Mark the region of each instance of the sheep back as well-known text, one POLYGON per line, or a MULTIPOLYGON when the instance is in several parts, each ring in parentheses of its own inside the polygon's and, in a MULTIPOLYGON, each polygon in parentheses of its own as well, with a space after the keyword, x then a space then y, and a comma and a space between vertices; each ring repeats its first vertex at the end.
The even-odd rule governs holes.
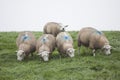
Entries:
POLYGON ((61 32, 60 28, 61 28, 60 24, 55 22, 48 22, 44 27, 44 31, 43 29, 45 35, 46 34, 51 34, 55 36, 56 37, 59 32, 61 32))
POLYGON ((83 46, 89 47, 93 49, 102 48, 106 42, 107 44, 108 42, 108 41, 104 34, 104 33, 101 32, 91 27, 87 27, 82 29, 81 29, 78 34, 78 46, 85 45, 83 46))
POLYGON ((65 49, 66 51, 69 46, 69 48, 73 48, 73 40, 71 36, 68 32, 61 32, 57 35, 56 40, 56 44, 59 52, 61 52, 65 53, 65 49))
POLYGON ((55 48, 55 37, 53 35, 49 34, 43 34, 37 41, 36 48, 37 52, 39 52, 39 48, 42 47, 44 47, 41 49, 45 48, 49 48, 51 53, 55 48))
POLYGON ((19 33, 18 37, 17 37, 17 39, 16 39, 16 44, 19 49, 22 49, 23 46, 25 51, 26 51, 25 49, 29 50, 27 48, 29 47, 30 50, 30 52, 34 52, 36 48, 35 48, 36 47, 36 39, 35 39, 35 36, 32 34, 32 32, 29 32, 29 31, 24 31, 24 32, 19 33), (25 48, 26 47, 26 48, 25 48))

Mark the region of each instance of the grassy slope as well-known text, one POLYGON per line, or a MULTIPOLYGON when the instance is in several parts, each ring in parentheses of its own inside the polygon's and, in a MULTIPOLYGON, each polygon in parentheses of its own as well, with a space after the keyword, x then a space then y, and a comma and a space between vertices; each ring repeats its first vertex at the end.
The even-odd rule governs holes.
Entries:
MULTIPOLYGON (((88 49, 84 47, 81 48, 81 55, 77 53, 77 37, 76 39, 77 32, 70 32, 74 40, 74 46, 76 50, 75 56, 74 58, 64 57, 60 58, 57 51, 54 51, 53 55, 50 61, 48 62, 43 62, 36 54, 35 52, 34 57, 28 57, 30 58, 25 60, 21 62, 20 62, 16 60, 16 55, 15 50, 17 50, 15 42, 18 33, 14 32, 0 32, 0 80, 120 80, 120 32, 114 32, 108 31, 110 32, 105 32, 105 34, 108 38, 112 46, 113 46, 112 53, 111 55, 107 56, 103 54, 99 51, 97 51, 97 55, 95 57, 91 56, 91 50, 88 49), (102 54, 99 54, 100 53, 102 54)), ((42 33, 38 32, 34 32, 34 33, 37 39, 42 33)))

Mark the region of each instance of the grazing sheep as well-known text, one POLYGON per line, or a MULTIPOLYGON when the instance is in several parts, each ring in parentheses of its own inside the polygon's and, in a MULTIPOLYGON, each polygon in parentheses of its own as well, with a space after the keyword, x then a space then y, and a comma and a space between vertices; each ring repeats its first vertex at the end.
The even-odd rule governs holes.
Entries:
POLYGON ((104 33, 101 32, 91 27, 87 27, 83 28, 79 31, 78 36, 78 46, 79 48, 82 44, 83 45, 92 49, 93 51, 93 56, 95 56, 95 50, 100 49, 104 50, 104 51, 106 55, 111 54, 110 49, 111 51, 111 46, 109 45, 109 41, 108 40, 105 36, 104 33))
POLYGON ((74 53, 75 49, 73 47, 73 40, 69 33, 65 32, 61 32, 57 35, 56 39, 56 43, 58 50, 60 53, 61 54, 66 54, 70 57, 74 57, 74 53))
POLYGON ((49 34, 44 34, 37 40, 36 49, 37 51, 39 56, 43 58, 42 59, 45 61, 48 61, 51 54, 54 50, 55 48, 55 37, 53 35, 49 34))
POLYGON ((31 33, 33 32, 23 31, 25 32, 21 32, 18 36, 16 40, 16 44, 18 48, 17 55, 17 60, 22 61, 25 57, 29 57, 28 56, 31 52, 32 57, 34 55, 32 54, 36 49, 36 41, 35 36, 31 33))
POLYGON ((44 27, 44 31, 43 29, 45 35, 46 34, 51 34, 55 36, 56 37, 59 32, 65 31, 65 27, 68 27, 68 25, 64 25, 60 23, 52 22, 48 22, 44 27))

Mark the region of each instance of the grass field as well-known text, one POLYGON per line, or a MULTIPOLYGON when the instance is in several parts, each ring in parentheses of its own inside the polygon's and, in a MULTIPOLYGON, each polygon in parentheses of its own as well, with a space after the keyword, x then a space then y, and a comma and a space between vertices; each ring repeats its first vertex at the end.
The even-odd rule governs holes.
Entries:
MULTIPOLYGON (((112 50, 112 54, 108 56, 105 55, 100 51, 95 52, 97 53, 95 57, 92 56, 92 54, 91 50, 84 47, 81 48, 81 54, 78 54, 77 51, 78 50, 77 43, 77 39, 76 37, 78 32, 73 31, 69 33, 72 35, 72 36, 74 40, 74 46, 76 50, 74 58, 64 57, 60 57, 57 51, 58 50, 55 50, 49 62, 45 62, 40 59, 37 55, 38 54, 34 53, 34 56, 24 60, 25 61, 20 62, 16 60, 16 55, 15 51, 17 50, 16 45, 16 40, 18 33, 19 32, 0 32, 0 80, 120 80, 120 31, 106 31, 104 32, 113 48, 112 50)), ((37 39, 42 33, 40 32, 34 32, 34 33, 37 39)))

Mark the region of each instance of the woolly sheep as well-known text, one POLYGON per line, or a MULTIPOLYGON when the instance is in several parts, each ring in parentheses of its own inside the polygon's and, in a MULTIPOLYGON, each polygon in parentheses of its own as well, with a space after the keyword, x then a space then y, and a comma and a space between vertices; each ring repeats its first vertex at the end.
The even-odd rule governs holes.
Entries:
POLYGON ((29 53, 30 55, 30 52, 33 57, 33 53, 36 49, 36 41, 35 37, 32 33, 32 32, 25 31, 20 33, 19 34, 16 40, 16 44, 18 48, 17 55, 17 60, 21 61, 26 57, 28 57, 29 53))
POLYGON ((44 34, 51 34, 55 36, 56 37, 59 32, 65 31, 65 27, 69 26, 68 25, 64 25, 60 23, 52 22, 48 22, 44 27, 43 32, 44 30, 44 34))
POLYGON ((42 59, 45 61, 48 61, 51 54, 54 50, 55 48, 55 37, 53 35, 49 34, 43 34, 37 41, 36 49, 37 51, 39 56, 43 58, 42 59))
MULTIPOLYGON (((79 31, 78 36, 78 47, 80 47, 82 45, 83 45, 92 49, 93 51, 93 56, 95 56, 95 50, 100 49, 104 50, 105 54, 107 55, 111 54, 110 49, 111 51, 111 46, 109 45, 109 41, 108 40, 105 36, 104 33, 101 32, 91 27, 87 27, 83 28, 79 31)), ((79 48, 79 52, 80 52, 80 48, 79 48)))
POLYGON ((74 57, 74 53, 75 49, 73 47, 73 40, 69 33, 67 32, 61 32, 57 35, 56 39, 56 43, 58 50, 60 54, 65 54, 69 56, 70 57, 74 57))

